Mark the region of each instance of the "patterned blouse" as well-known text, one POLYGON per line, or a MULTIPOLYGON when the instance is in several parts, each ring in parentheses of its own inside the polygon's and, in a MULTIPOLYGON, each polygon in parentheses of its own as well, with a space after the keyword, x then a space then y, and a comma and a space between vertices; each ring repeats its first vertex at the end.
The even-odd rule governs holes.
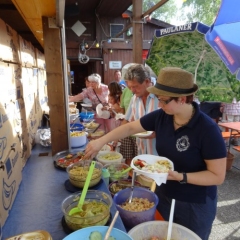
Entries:
POLYGON ((102 104, 104 103, 108 103, 108 97, 109 93, 108 86, 104 84, 100 84, 101 90, 102 88, 102 92, 101 94, 97 94, 97 97, 93 90, 93 88, 89 87, 85 89, 84 88, 81 94, 80 92, 80 95, 83 99, 86 98, 90 99, 92 103, 92 104, 95 108, 100 102, 100 100, 102 104))

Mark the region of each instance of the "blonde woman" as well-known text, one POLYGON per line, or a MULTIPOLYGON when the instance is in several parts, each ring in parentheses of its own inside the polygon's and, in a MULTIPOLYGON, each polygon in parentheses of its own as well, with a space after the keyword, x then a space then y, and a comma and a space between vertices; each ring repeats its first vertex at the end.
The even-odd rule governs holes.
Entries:
MULTIPOLYGON (((92 107, 95 113, 96 105, 100 104, 100 103, 104 105, 108 103, 108 97, 109 93, 108 86, 104 84, 101 83, 101 76, 98 74, 94 73, 89 76, 88 75, 89 87, 85 89, 80 93, 74 96, 69 96, 69 102, 77 102, 81 101, 86 98, 88 98, 92 103, 92 107)), ((109 131, 108 126, 108 119, 104 119, 100 118, 95 114, 95 119, 97 123, 101 124, 100 128, 106 131, 107 132, 109 131)))

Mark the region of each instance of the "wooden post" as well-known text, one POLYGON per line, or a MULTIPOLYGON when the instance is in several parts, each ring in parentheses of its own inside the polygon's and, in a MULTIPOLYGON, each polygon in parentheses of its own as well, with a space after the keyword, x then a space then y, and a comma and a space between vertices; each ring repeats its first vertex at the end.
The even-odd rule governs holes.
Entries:
POLYGON ((142 24, 143 21, 141 15, 142 17, 142 12, 143 0, 133 0, 133 22, 132 20, 133 26, 133 62, 136 63, 142 64, 143 62, 142 58, 143 40, 143 28, 142 24))
POLYGON ((64 81, 63 68, 62 70, 63 63, 61 47, 61 34, 60 29, 55 25, 54 27, 54 21, 50 21, 51 19, 47 17, 43 17, 42 20, 43 28, 44 44, 44 48, 46 67, 47 82, 48 98, 48 102, 50 110, 49 116, 50 116, 51 139, 52 147, 52 155, 64 150, 68 150, 68 135, 66 114, 66 110, 65 105, 66 105, 65 98, 64 81))

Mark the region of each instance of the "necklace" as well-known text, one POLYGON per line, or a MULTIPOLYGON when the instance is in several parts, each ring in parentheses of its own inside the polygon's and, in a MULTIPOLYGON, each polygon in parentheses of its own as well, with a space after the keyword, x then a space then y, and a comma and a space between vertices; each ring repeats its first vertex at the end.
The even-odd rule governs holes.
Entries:
POLYGON ((175 121, 175 117, 173 115, 173 120, 174 124, 180 127, 186 126, 190 121, 192 118, 195 112, 195 109, 192 104, 192 112, 191 116, 187 122, 183 124, 180 124, 175 121))

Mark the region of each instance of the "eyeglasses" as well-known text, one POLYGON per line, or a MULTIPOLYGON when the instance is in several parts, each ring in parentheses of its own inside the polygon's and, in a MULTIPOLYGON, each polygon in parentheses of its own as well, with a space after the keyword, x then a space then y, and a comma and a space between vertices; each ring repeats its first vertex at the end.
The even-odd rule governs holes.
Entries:
POLYGON ((167 100, 163 100, 159 98, 159 97, 155 95, 160 103, 164 105, 166 105, 171 102, 174 98, 172 97, 167 100))

